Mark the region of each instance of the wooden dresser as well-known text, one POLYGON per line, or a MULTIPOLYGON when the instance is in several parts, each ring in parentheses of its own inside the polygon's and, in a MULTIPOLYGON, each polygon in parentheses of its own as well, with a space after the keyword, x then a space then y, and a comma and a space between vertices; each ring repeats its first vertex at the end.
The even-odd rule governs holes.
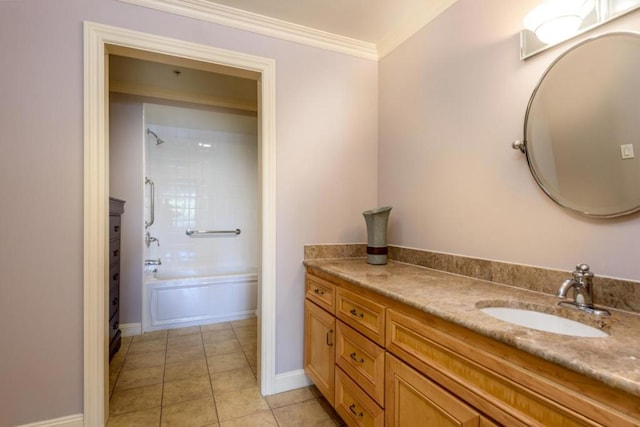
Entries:
POLYGON ((109 198, 109 279, 110 277, 108 300, 109 307, 108 311, 109 321, 109 361, 119 349, 121 345, 121 332, 119 328, 120 261, 121 251, 120 245, 121 239, 121 216, 124 212, 124 207, 125 201, 113 198, 109 198))

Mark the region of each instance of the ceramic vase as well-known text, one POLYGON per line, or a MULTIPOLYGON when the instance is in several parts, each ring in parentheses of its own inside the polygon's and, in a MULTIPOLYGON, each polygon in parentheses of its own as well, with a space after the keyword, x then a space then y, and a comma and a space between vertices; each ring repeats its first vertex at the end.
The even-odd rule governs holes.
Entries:
POLYGON ((387 228, 389 216, 392 207, 388 206, 365 211, 364 210, 363 215, 365 219, 367 230, 367 263, 375 265, 383 265, 387 263, 388 246, 387 245, 387 228))

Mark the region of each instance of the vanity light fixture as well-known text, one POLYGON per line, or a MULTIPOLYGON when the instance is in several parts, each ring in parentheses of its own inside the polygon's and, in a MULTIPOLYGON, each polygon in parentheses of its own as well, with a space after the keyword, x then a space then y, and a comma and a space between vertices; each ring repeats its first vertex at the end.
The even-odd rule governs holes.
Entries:
POLYGON ((546 0, 527 14, 523 20, 523 24, 525 28, 534 33, 539 40, 546 44, 553 44, 568 39, 576 33, 582 24, 584 20, 595 8, 595 0, 546 0))
POLYGON ((545 0, 529 12, 523 19, 523 30, 520 35, 520 58, 525 59, 549 48, 599 26, 607 22, 640 8, 640 0, 545 0))

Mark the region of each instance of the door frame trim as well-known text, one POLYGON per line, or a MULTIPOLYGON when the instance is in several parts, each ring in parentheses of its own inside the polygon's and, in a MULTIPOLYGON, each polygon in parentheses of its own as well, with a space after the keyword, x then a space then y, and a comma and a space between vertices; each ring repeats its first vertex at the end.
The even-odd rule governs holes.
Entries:
POLYGON ((259 101, 259 168, 261 199, 261 267, 258 291, 258 338, 259 350, 258 377, 262 395, 275 393, 276 257, 276 171, 275 60, 184 41, 91 22, 84 22, 84 76, 83 211, 83 369, 84 425, 90 426, 103 425, 108 413, 108 323, 107 319, 108 261, 106 248, 108 243, 108 185, 109 179, 108 118, 108 62, 109 46, 124 47, 251 71, 258 74, 259 101))

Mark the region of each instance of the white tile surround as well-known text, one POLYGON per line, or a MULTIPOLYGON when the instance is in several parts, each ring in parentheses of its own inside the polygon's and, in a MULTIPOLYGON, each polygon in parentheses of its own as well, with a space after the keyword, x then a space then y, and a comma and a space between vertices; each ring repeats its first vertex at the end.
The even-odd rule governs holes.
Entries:
MULTIPOLYGON (((147 231, 160 240, 158 247, 154 242, 145 252, 145 259, 162 259, 162 269, 189 271, 201 269, 240 270, 257 267, 259 254, 259 215, 256 117, 221 112, 145 104, 145 175, 155 182, 155 222, 147 231), (185 233, 186 229, 203 230, 234 230, 241 229, 241 235, 213 235, 189 238, 185 233), (154 137, 146 132, 147 128, 153 130, 165 143, 157 145, 154 137)), ((145 190, 145 219, 149 219, 149 186, 145 190)))

